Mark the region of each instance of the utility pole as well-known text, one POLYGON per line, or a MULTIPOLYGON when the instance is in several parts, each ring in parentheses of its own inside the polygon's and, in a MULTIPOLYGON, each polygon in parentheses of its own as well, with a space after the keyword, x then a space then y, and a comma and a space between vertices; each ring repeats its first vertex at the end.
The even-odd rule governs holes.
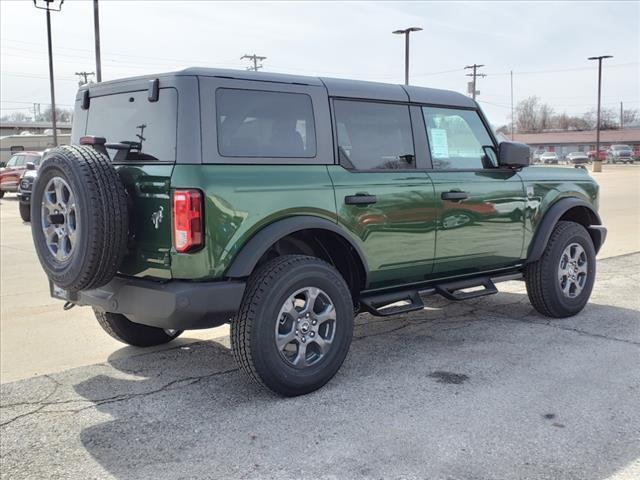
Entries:
POLYGON ((624 127, 624 119, 623 106, 623 102, 620 102, 620 129, 622 130, 624 127))
POLYGON ((511 139, 513 142, 514 138, 514 126, 515 122, 514 111, 514 103, 513 82, 513 72, 511 69, 510 73, 511 91, 511 139))
POLYGON ((263 56, 259 56, 255 54, 251 55, 246 54, 239 58, 242 59, 247 59, 253 62, 253 66, 251 66, 247 67, 247 70, 252 70, 257 72, 259 68, 263 68, 262 64, 258 65, 258 62, 261 62, 267 58, 267 57, 263 56))
POLYGON ((101 65, 100 39, 99 24, 99 13, 98 0, 93 0, 94 22, 95 53, 96 69, 97 74, 96 76, 97 82, 102 82, 101 65))
POLYGON ((75 72, 75 75, 79 77, 79 78, 82 77, 82 80, 79 80, 79 86, 85 85, 85 84, 89 83, 88 78, 88 76, 91 76, 96 74, 93 72, 89 72, 83 71, 81 72, 75 72))
POLYGON ((602 172, 602 163, 600 159, 600 124, 601 102, 602 61, 603 59, 614 58, 610 55, 603 55, 605 56, 589 57, 588 60, 598 60, 598 85, 597 108, 596 138, 596 153, 594 161, 593 172, 602 172))
POLYGON ((405 37, 405 85, 409 85, 409 37, 411 32, 416 32, 424 30, 419 27, 408 27, 410 28, 396 30, 391 33, 395 34, 404 35, 405 37))
POLYGON ((472 69, 473 72, 465 75, 472 77, 472 81, 471 90, 473 100, 475 101, 476 95, 480 93, 476 89, 477 77, 484 77, 487 75, 477 73, 478 69, 485 66, 484 64, 474 64, 470 65, 464 67, 464 69, 472 69))
POLYGON ((64 0, 60 0, 57 10, 50 5, 56 0, 43 0, 45 5, 46 6, 38 6, 38 0, 33 0, 34 6, 37 8, 46 10, 47 37, 48 41, 49 74, 50 80, 50 91, 52 116, 53 138, 54 147, 57 147, 57 132, 56 115, 55 98, 54 77, 53 64, 52 47, 51 30, 50 11, 60 12, 64 0))

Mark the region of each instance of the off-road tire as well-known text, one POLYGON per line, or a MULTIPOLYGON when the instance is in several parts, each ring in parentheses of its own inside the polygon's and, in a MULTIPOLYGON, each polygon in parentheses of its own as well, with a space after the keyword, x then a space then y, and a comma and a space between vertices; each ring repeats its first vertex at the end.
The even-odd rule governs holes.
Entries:
POLYGON ((109 312, 103 312, 93 309, 99 324, 110 336, 119 341, 128 345, 139 347, 149 347, 167 343, 178 337, 183 332, 179 330, 169 331, 160 328, 148 326, 132 322, 123 315, 109 312))
POLYGON ((580 312, 589 300, 594 284, 596 272, 596 255, 592 240, 586 229, 582 225, 572 222, 560 221, 555 227, 540 260, 528 264, 525 273, 526 286, 529 299, 533 307, 541 314, 548 317, 561 318, 572 316, 580 312), (581 293, 574 298, 569 298, 563 295, 558 278, 559 264, 565 248, 573 243, 581 245, 587 257, 587 278, 581 293))
POLYGON ((58 286, 72 292, 99 287, 107 283, 113 278, 121 264, 127 248, 128 224, 127 198, 125 189, 108 156, 86 146, 61 146, 48 152, 40 167, 38 176, 34 184, 31 203, 32 234, 39 260, 48 277, 58 286), (76 244, 68 259, 60 261, 51 253, 46 243, 42 220, 44 191, 49 181, 56 177, 63 179, 74 193, 78 226, 76 244))
POLYGON ((237 363, 248 377, 256 383, 284 396, 296 396, 311 392, 325 385, 338 371, 347 355, 353 332, 353 303, 348 286, 336 269, 318 258, 300 255, 285 255, 269 261, 250 276, 240 310, 231 322, 231 340, 233 353, 237 363), (281 356, 275 342, 275 328, 279 310, 287 298, 298 289, 308 286, 317 287, 327 293, 333 303, 336 313, 336 331, 330 350, 318 363, 298 370, 287 363, 281 356))
POLYGON ((30 222, 31 218, 30 204, 26 204, 21 202, 19 204, 19 211, 21 219, 25 222, 30 222))

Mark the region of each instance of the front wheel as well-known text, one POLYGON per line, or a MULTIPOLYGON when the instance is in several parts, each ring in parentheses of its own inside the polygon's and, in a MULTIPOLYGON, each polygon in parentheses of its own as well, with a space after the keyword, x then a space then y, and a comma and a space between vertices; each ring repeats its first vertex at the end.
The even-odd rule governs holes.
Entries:
POLYGON ((591 237, 583 226, 573 222, 561 221, 555 226, 541 259, 528 265, 525 274, 526 285, 529 298, 532 305, 541 314, 549 317, 562 318, 574 315, 583 309, 589 298, 594 284, 596 269, 595 251, 591 237))
POLYGON ((26 204, 21 202, 19 204, 19 211, 21 218, 24 222, 30 222, 31 216, 30 208, 30 204, 26 204))
POLYGON ((249 378, 279 394, 286 396, 296 396, 311 392, 323 386, 337 373, 347 355, 353 332, 353 305, 349 289, 341 275, 330 265, 317 258, 299 255, 287 255, 275 259, 262 266, 250 277, 240 310, 231 323, 231 342, 236 361, 249 378))

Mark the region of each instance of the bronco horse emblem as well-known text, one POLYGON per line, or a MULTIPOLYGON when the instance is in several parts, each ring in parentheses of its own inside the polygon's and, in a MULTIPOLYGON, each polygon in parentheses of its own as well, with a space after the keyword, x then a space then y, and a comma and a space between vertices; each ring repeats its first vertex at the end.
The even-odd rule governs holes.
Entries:
POLYGON ((162 222, 163 216, 163 208, 164 207, 160 206, 158 211, 152 213, 152 221, 156 230, 159 228, 159 224, 162 222))

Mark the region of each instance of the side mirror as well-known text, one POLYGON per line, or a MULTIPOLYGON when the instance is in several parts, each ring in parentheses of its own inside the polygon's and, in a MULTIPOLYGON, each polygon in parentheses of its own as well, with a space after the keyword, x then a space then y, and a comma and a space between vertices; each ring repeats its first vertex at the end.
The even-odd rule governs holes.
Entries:
POLYGON ((26 165, 26 169, 29 170, 35 170, 35 164, 32 162, 27 162, 26 165))
POLYGON ((515 167, 524 167, 530 165, 530 147, 526 144, 515 142, 501 142, 499 145, 498 160, 498 166, 515 167))

